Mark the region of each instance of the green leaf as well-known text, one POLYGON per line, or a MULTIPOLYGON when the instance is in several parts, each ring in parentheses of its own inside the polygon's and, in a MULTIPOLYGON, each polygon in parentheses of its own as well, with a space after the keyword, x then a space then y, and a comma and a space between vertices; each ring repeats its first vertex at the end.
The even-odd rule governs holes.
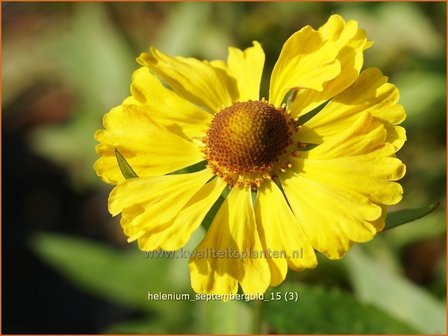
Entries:
POLYGON ((24 77, 22 71, 27 74, 29 69, 44 68, 46 72, 33 84, 46 83, 49 77, 73 94, 74 102, 70 117, 65 123, 47 124, 33 128, 29 135, 29 144, 33 151, 65 168, 74 188, 79 189, 101 183, 91 167, 99 155, 95 151, 94 132, 101 127, 101 116, 113 106, 118 105, 129 93, 129 84, 132 73, 138 66, 135 62, 135 51, 131 50, 129 44, 121 30, 115 25, 108 6, 102 3, 80 3, 73 5, 71 14, 62 21, 56 20, 49 20, 47 29, 40 34, 30 37, 33 42, 24 41, 22 49, 16 51, 21 55, 28 53, 34 57, 19 56, 25 63, 13 64, 14 72, 24 77), (51 63, 51 67, 42 65, 51 63))
POLYGON ((390 213, 387 215, 385 229, 386 230, 396 227, 400 225, 408 223, 423 217, 429 214, 435 210, 439 205, 439 203, 435 203, 423 208, 413 209, 405 209, 390 213))
POLYGON ((121 172, 123 176, 127 179, 138 177, 137 175, 129 164, 126 160, 118 150, 119 149, 115 148, 115 155, 121 172))
POLYGON ((264 302, 263 320, 270 324, 268 331, 283 334, 297 333, 304 334, 361 334, 384 333, 415 333, 415 330, 406 324, 392 317, 373 306, 359 302, 351 294, 342 291, 335 287, 330 289, 318 286, 313 286, 285 283, 265 295, 265 300, 280 294, 280 300, 264 302), (287 293, 299 294, 297 302, 291 301, 286 302, 283 296, 287 293))
POLYGON ((167 11, 168 16, 164 21, 164 25, 160 25, 155 37, 153 44, 168 54, 187 55, 192 54, 197 54, 202 55, 205 59, 214 58, 220 55, 222 50, 231 43, 232 38, 228 31, 216 26, 210 18, 216 9, 214 4, 206 2, 196 3, 193 2, 172 4, 173 10, 167 11), (196 24, 201 21, 200 25, 196 24))
POLYGON ((418 330, 423 333, 432 334, 446 334, 446 314, 445 305, 438 301, 428 293, 401 276, 390 271, 377 262, 373 259, 366 255, 358 248, 354 246, 346 258, 351 276, 353 285, 357 294, 363 302, 371 304, 383 310, 396 318, 405 321, 418 330))
POLYGON ((402 229, 398 228, 399 229, 390 230, 374 239, 373 242, 377 240, 377 238, 383 238, 387 240, 387 245, 399 254, 402 248, 408 245, 419 241, 431 239, 444 236, 446 233, 446 215, 444 210, 439 207, 429 215, 419 220, 418 219, 418 224, 401 226, 402 229))
POLYGON ((183 329, 179 330, 178 325, 174 326, 172 321, 167 320, 162 318, 158 318, 157 320, 146 318, 147 319, 131 320, 115 323, 107 327, 102 333, 109 334, 161 334, 185 332, 188 330, 183 329))
MULTIPOLYGON (((91 293, 126 306, 148 312, 157 312, 165 316, 183 316, 183 309, 185 309, 185 301, 158 301, 148 300, 148 293, 162 293, 185 292, 184 283, 178 284, 177 278, 183 278, 178 270, 176 278, 170 274, 172 261, 160 258, 145 258, 144 253, 133 248, 122 250, 111 248, 106 245, 82 239, 57 234, 41 233, 34 236, 31 242, 33 250, 44 260, 67 277, 74 285, 91 293)), ((181 260, 186 264, 187 260, 181 260)), ((188 272, 185 264, 185 272, 188 272)))

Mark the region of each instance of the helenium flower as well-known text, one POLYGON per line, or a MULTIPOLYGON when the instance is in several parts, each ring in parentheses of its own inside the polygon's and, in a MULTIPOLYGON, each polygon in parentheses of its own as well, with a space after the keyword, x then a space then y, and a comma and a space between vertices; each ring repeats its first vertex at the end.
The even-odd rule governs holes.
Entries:
POLYGON ((316 250, 333 259, 341 258, 354 242, 369 242, 384 226, 387 206, 399 203, 403 190, 397 181, 405 175, 405 166, 395 155, 405 142, 405 130, 398 125, 405 119, 405 110, 398 104, 399 92, 377 68, 362 70, 364 51, 372 45, 355 20, 346 22, 340 15, 333 15, 317 30, 307 26, 293 34, 285 43, 271 75, 268 99, 260 98, 259 89, 264 63, 264 53, 258 41, 245 50, 230 47, 227 61, 203 61, 193 58, 171 57, 153 48, 136 59, 142 65, 132 76, 131 96, 104 116, 104 128, 95 134, 99 158, 95 164, 96 173, 106 182, 116 185, 109 197, 109 210, 114 215, 122 214, 121 224, 129 242, 136 240, 143 251, 159 250, 175 251, 183 247, 225 189, 228 193, 206 233, 189 262, 192 288, 197 292, 222 294, 237 293, 239 283, 245 293, 264 293, 268 287, 278 285, 285 279, 288 268, 298 270, 316 267, 316 250), (125 180, 116 158, 116 151, 128 164, 136 176, 125 180), (186 166, 197 170, 187 173, 175 173, 186 166), (306 121, 301 120, 309 113, 315 114, 306 121))

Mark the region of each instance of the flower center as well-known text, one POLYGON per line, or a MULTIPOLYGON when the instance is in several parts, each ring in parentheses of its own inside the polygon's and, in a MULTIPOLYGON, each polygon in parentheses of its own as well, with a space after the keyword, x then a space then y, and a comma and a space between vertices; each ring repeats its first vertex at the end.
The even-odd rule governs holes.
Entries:
POLYGON ((273 106, 263 101, 249 101, 247 102, 238 102, 229 107, 225 108, 215 115, 207 133, 205 154, 207 158, 209 167, 219 176, 232 186, 236 184, 255 187, 260 185, 263 179, 269 179, 275 176, 277 171, 282 169, 290 162, 284 162, 283 157, 287 157, 288 147, 294 143, 293 134, 296 130, 294 121, 284 108, 277 109, 273 106))

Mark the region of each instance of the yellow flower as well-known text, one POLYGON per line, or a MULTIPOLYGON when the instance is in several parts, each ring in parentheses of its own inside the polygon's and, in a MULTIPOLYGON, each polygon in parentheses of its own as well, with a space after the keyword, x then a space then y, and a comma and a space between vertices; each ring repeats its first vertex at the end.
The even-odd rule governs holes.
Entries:
POLYGON ((192 288, 197 292, 222 294, 237 293, 239 283, 245 293, 264 293, 269 286, 276 286, 285 279, 288 268, 298 270, 316 267, 315 249, 331 259, 341 258, 354 242, 367 242, 385 227, 386 206, 398 203, 402 197, 403 189, 396 181, 405 175, 405 167, 395 154, 405 142, 405 130, 398 125, 405 119, 405 110, 398 104, 399 92, 377 68, 370 68, 361 72, 364 50, 372 45, 355 20, 346 22, 337 14, 316 31, 308 25, 294 34, 284 44, 271 76, 268 102, 258 96, 265 54, 257 41, 244 51, 230 47, 227 61, 201 61, 193 58, 171 57, 153 48, 136 59, 142 66, 132 75, 131 96, 104 116, 104 128, 95 134, 99 158, 95 164, 96 173, 107 183, 116 184, 109 197, 109 209, 113 216, 122 213, 121 224, 129 242, 137 240, 141 249, 174 251, 183 247, 220 196, 227 194, 204 238, 193 252, 189 264, 192 288), (123 156, 138 177, 125 180, 117 163, 115 149, 123 156), (193 167, 190 173, 177 172, 185 167, 193 167))

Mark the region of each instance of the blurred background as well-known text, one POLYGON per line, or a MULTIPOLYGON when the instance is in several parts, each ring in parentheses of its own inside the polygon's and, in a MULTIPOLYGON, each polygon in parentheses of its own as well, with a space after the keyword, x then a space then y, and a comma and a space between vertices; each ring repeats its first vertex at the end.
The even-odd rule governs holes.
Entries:
MULTIPOLYGON (((2 3, 2 190, 3 194, 2 231, 2 333, 247 333, 259 331, 277 333, 445 333, 446 271, 446 52, 446 4, 441 3, 158 3, 2 3), (127 244, 117 219, 107 213, 107 197, 111 187, 101 182, 92 169, 95 158, 93 132, 100 127, 103 114, 128 96, 131 74, 138 66, 134 59, 151 45, 171 55, 193 56, 203 59, 226 59, 228 45, 246 49, 254 39, 262 43, 266 56, 262 94, 266 97, 269 76, 284 41, 302 26, 309 24, 318 29, 334 12, 357 21, 375 44, 366 54, 365 67, 378 66, 400 90, 402 103, 409 114, 405 123, 409 140, 398 155, 407 165, 407 174, 403 181, 406 197, 395 209, 420 208, 439 201, 442 206, 426 217, 380 234, 371 242, 355 248, 343 260, 329 262, 321 257, 318 269, 297 273, 289 272, 287 283, 269 292, 299 292, 299 302, 266 301, 257 314, 253 302, 160 302, 147 300, 147 292, 191 293, 186 259, 169 260, 145 258, 135 244, 127 244)), ((194 246, 204 233, 199 230, 190 244, 194 246)))

